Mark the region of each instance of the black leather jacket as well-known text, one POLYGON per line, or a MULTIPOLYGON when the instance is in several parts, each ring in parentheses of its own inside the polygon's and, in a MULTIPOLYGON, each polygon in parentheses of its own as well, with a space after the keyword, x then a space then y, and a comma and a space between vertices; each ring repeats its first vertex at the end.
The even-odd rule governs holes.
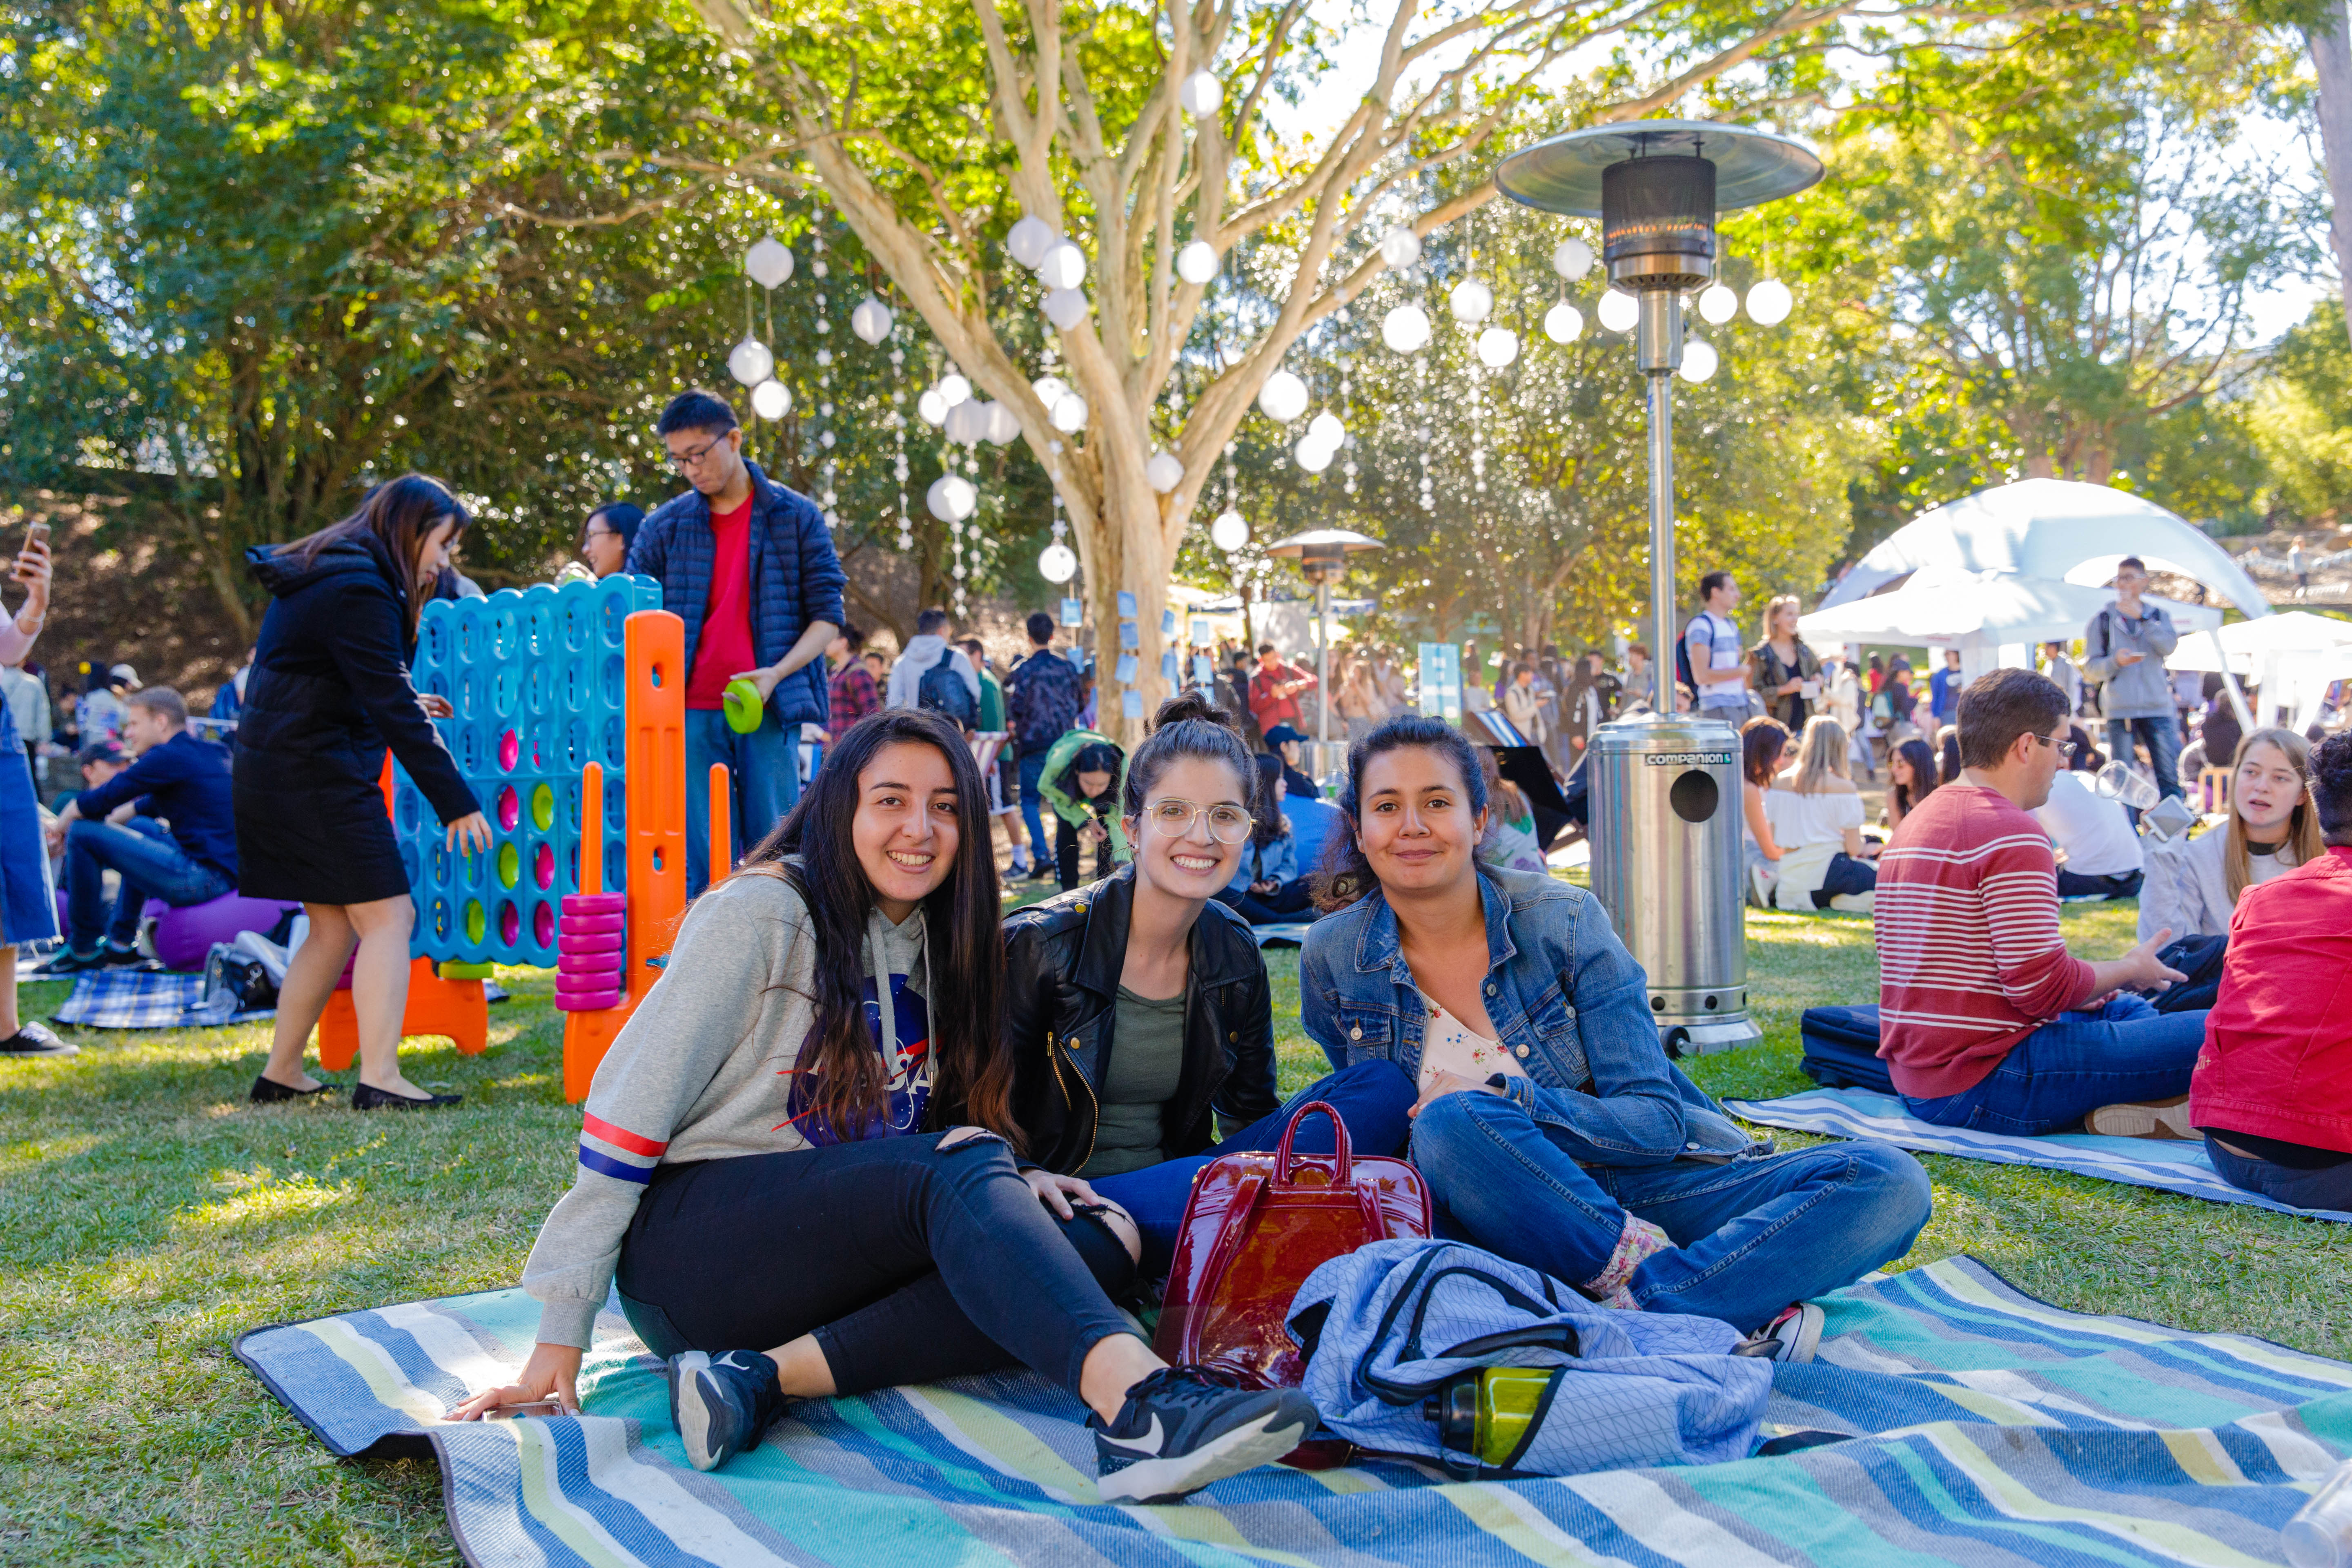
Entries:
MULTIPOLYGON (((1115 1008, 1133 903, 1135 872, 1131 864, 1102 880, 1017 911, 1006 921, 1006 1039, 1015 1057, 1013 1113, 1027 1138, 1029 1162, 1064 1174, 1076 1173, 1093 1154, 1100 1089, 1114 1044, 1115 1008)), ((1233 1132, 1277 1109, 1269 987, 1264 962, 1245 921, 1213 900, 1202 910, 1191 935, 1182 1065, 1176 1094, 1163 1110, 1164 1151, 1170 1158, 1199 1152, 1213 1143, 1211 1111, 1233 1132)))

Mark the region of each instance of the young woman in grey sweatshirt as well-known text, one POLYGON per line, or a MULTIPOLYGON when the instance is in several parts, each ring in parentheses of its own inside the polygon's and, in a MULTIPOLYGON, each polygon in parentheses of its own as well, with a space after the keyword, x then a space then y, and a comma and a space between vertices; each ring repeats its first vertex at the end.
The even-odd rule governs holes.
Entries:
POLYGON ((1017 1168, 1009 1056, 997 1039, 1003 952, 984 789, 968 747, 952 724, 934 713, 888 710, 847 731, 795 810, 740 868, 689 908, 664 973, 601 1062, 588 1095, 574 1183, 541 1227, 523 1282, 543 1306, 537 1344, 516 1383, 467 1399, 461 1420, 530 1404, 577 1411, 576 1373, 609 1289, 646 1348, 668 1359, 672 1410, 691 1464, 705 1470, 751 1447, 791 1398, 831 1396, 1025 1363, 1072 1390, 1090 1408, 1104 1501, 1148 1501, 1176 1496, 1286 1453, 1315 1425, 1314 1408, 1294 1390, 1239 1392, 1159 1361, 1104 1292, 1132 1268, 1132 1255, 1097 1215, 1085 1182, 1017 1168))

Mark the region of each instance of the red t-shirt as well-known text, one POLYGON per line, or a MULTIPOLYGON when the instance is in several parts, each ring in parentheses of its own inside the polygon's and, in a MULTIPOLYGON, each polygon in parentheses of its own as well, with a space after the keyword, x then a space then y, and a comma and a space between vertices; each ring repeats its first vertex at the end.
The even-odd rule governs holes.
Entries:
POLYGON ((686 692, 686 706, 691 710, 717 710, 723 706, 723 692, 731 678, 757 668, 751 632, 749 547, 751 499, 748 494, 739 507, 729 512, 711 511, 714 549, 712 574, 695 659, 686 692))

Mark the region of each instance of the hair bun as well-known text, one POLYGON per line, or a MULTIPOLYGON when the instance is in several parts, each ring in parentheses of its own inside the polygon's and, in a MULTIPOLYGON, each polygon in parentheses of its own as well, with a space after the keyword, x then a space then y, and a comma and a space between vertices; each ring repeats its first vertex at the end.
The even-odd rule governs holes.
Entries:
POLYGON ((1164 701, 1156 711, 1150 729, 1155 732, 1174 723, 1186 721, 1202 721, 1239 732, 1234 721, 1199 690, 1184 691, 1164 701))

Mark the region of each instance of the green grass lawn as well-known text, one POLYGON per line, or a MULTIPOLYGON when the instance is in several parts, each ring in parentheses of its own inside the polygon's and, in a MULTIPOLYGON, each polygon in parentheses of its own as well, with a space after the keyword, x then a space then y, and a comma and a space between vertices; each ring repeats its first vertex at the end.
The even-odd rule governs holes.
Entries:
MULTIPOLYGON (((425 1116, 357 1116, 343 1104, 251 1110, 244 1096, 267 1051, 266 1026, 142 1034, 68 1029, 84 1049, 76 1059, 6 1066, 0 1090, 0 1563, 446 1563, 457 1561, 430 1462, 336 1462, 229 1355, 236 1336, 257 1325, 513 1283, 541 1218, 572 1176, 577 1113, 560 1100, 560 1032, 546 971, 504 973, 516 1000, 493 1011, 490 1050, 474 1059, 430 1044, 412 1050, 415 1080, 466 1092, 462 1109, 425 1116)), ((2352 1234, 2340 1227, 2034 1170, 1931 1158, 1937 1212, 1909 1263, 1967 1251, 2057 1305, 2263 1335, 2305 1350, 2352 1357, 2352 1234)), ((1868 921, 1749 912, 1751 985, 1769 1033, 1763 1045, 1695 1063, 1695 1077, 1717 1094, 1760 1096, 1801 1089, 1795 1024, 1803 1006, 1875 994, 1868 921)), ((1296 952, 1270 952, 1285 1091, 1317 1077, 1322 1059, 1297 1028, 1296 952)), ((2069 906, 2064 924, 2077 950, 2105 956, 2129 945, 2132 906, 2069 906)), ((30 1016, 61 1002, 62 984, 22 989, 30 1016)))

